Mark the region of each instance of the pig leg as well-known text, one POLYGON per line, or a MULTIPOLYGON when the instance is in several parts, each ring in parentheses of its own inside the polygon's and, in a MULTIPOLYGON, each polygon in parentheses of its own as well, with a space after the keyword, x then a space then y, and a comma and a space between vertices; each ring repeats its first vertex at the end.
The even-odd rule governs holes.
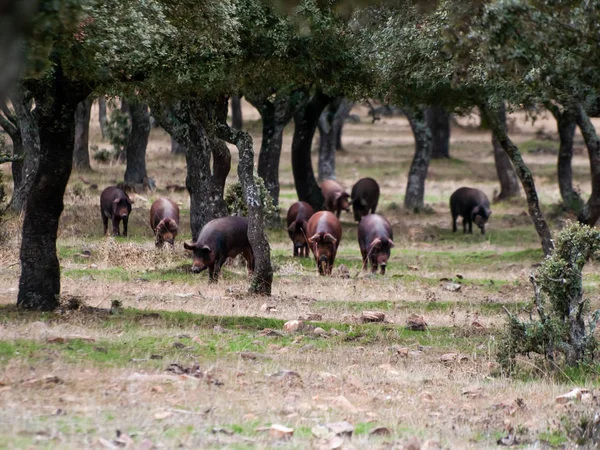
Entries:
POLYGON ((467 218, 465 217, 463 217, 463 233, 467 233, 467 218))
POLYGON ((297 257, 298 255, 298 249, 295 244, 294 242, 293 245, 293 257, 297 257))
POLYGON ((452 214, 454 215, 452 215, 453 219, 453 232, 456 232, 457 230, 457 223, 456 225, 457 219, 457 215, 452 214))
POLYGON ((367 270, 367 262, 368 264, 367 258, 368 256, 367 251, 362 248, 360 248, 360 249, 362 256, 363 266, 363 270, 367 270))
POLYGON ((247 263, 247 265, 248 275, 251 276, 254 271, 254 256, 251 247, 247 247, 242 254, 245 259, 247 263))
POLYGON ((341 213, 341 209, 338 207, 336 211, 336 216, 339 220, 341 213))
POLYGON ((123 234, 126 238, 127 235, 128 223, 128 217, 122 219, 123 221, 123 234))
POLYGON ((472 234, 472 221, 470 218, 468 221, 468 230, 469 234, 472 234))
POLYGON ((120 219, 119 217, 115 215, 112 219, 112 225, 113 231, 112 229, 113 236, 118 236, 120 235, 119 228, 120 219))
POLYGON ((104 236, 106 236, 108 228, 108 217, 102 212, 101 211, 102 216, 104 231, 104 236))
POLYGON ((209 282, 217 282, 218 280, 218 272, 217 270, 215 274, 215 265, 217 264, 213 264, 208 267, 209 273, 209 282))

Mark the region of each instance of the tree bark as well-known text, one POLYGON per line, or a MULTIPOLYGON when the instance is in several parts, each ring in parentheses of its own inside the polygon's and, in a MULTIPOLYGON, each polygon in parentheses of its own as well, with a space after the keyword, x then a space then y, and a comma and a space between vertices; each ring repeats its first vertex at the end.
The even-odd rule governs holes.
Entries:
POLYGON ((594 226, 600 216, 600 140, 594 126, 582 105, 578 105, 576 109, 576 122, 581 132, 587 147, 590 164, 592 191, 590 196, 587 202, 582 209, 578 217, 579 222, 586 224, 590 226, 594 226))
POLYGON ((319 143, 318 176, 319 182, 329 179, 335 180, 336 136, 334 126, 334 118, 340 104, 343 99, 335 99, 324 109, 319 118, 318 124, 319 136, 320 136, 319 143))
POLYGON ((186 154, 185 147, 181 145, 171 136, 170 141, 171 139, 171 154, 183 154, 184 156, 185 152, 186 154))
POLYGON ((88 97, 77 106, 75 114, 75 128, 74 155, 74 166, 76 170, 84 172, 90 172, 92 171, 90 163, 89 148, 89 127, 91 111, 91 107, 93 102, 93 97, 88 97))
POLYGON ((546 104, 546 108, 552 113, 556 120, 560 143, 558 155, 557 173, 558 183, 564 208, 577 214, 583 209, 584 203, 579 193, 574 190, 572 179, 572 168, 573 146, 574 136, 576 128, 575 111, 568 107, 561 111, 555 104, 546 104))
POLYGON ((243 124, 243 120, 241 104, 241 99, 239 95, 231 96, 231 102, 232 124, 232 128, 238 130, 242 130, 243 124))
MULTIPOLYGON (((11 164, 11 169, 13 177, 14 192, 21 185, 22 177, 23 159, 24 155, 22 138, 17 117, 15 113, 9 109, 4 100, 0 99, 0 126, 10 137, 13 145, 12 156, 20 159, 15 159, 11 164)), ((16 100, 11 99, 11 103, 16 100)))
POLYGON ((231 165, 231 157, 227 146, 221 144, 208 127, 215 105, 213 101, 193 97, 189 97, 166 107, 160 104, 152 105, 152 109, 158 122, 176 140, 187 149, 186 155, 187 169, 186 184, 190 197, 190 221, 193 241, 196 241, 201 230, 210 220, 228 215, 227 208, 223 198, 225 181, 231 165), (213 167, 212 173, 210 163, 212 155, 213 167))
POLYGON ((300 201, 304 201, 308 203, 317 211, 323 209, 324 198, 315 178, 311 158, 312 141, 314 136, 321 113, 331 100, 331 98, 320 91, 317 91, 308 102, 299 109, 294 116, 295 127, 292 144, 292 168, 296 190, 300 201))
POLYGON ((146 152, 150 130, 150 125, 148 105, 134 101, 129 101, 129 107, 131 118, 131 129, 125 150, 126 160, 126 170, 124 176, 125 182, 137 184, 142 183, 147 176, 146 167, 146 152))
POLYGON ((520 152, 518 148, 509 138, 504 124, 500 119, 500 115, 498 110, 494 110, 486 106, 482 106, 482 111, 485 115, 496 138, 503 149, 509 156, 517 174, 521 182, 527 198, 529 213, 540 239, 543 251, 547 255, 552 253, 554 246, 550 230, 545 220, 539 204, 539 200, 532 173, 523 160, 520 152))
MULTIPOLYGON (((492 133, 492 143, 494 154, 495 165, 500 185, 500 192, 494 200, 501 201, 520 196, 519 180, 509 156, 504 150, 496 137, 495 133, 492 133)), ((497 111, 497 120, 506 132, 506 108, 503 103, 497 111)))
POLYGON ((409 172, 404 202, 404 208, 418 212, 424 207, 425 183, 431 158, 431 132, 425 119, 425 113, 423 109, 417 108, 410 110, 406 107, 404 111, 410 124, 415 140, 415 152, 409 172))
POLYGON ((450 115, 441 106, 435 105, 427 107, 425 114, 428 128, 430 129, 432 136, 432 152, 431 159, 439 159, 450 158, 449 150, 451 129, 450 126, 450 115))
POLYGON ((247 97, 247 100, 257 109, 261 116, 262 122, 262 140, 258 163, 258 175, 265 181, 265 186, 272 198, 275 205, 279 205, 279 194, 280 190, 279 179, 279 168, 283 137, 284 130, 287 124, 291 121, 294 111, 290 97, 279 95, 275 99, 252 97, 247 97))
POLYGON ((102 138, 104 141, 107 137, 107 116, 106 97, 103 95, 98 96, 99 116, 99 121, 102 138))
POLYGON ((334 117, 333 124, 334 131, 335 137, 335 147, 336 151, 345 151, 342 144, 342 137, 343 129, 345 122, 349 115, 354 105, 354 102, 352 102, 346 98, 343 98, 334 117))
POLYGON ((43 80, 32 80, 29 85, 36 103, 35 116, 39 130, 40 146, 40 160, 28 196, 25 208, 20 255, 21 271, 17 304, 20 308, 42 310, 52 310, 58 306, 60 291, 60 268, 56 250, 56 241, 59 221, 63 208, 63 197, 72 167, 75 130, 75 111, 79 102, 83 101, 92 91, 86 84, 68 79, 63 72, 59 61, 55 61, 54 71, 43 80))

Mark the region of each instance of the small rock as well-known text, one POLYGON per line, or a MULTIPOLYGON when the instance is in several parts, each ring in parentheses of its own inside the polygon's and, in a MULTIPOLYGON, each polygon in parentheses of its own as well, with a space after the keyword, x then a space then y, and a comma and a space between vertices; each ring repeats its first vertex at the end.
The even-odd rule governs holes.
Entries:
POLYGON ((333 328, 331 329, 330 330, 330 334, 333 336, 339 336, 345 334, 341 332, 334 328, 333 328))
POLYGON ((455 283, 448 283, 444 285, 444 289, 451 292, 458 292, 461 290, 462 286, 461 284, 455 283))
POLYGON ((385 314, 381 312, 373 311, 362 311, 360 319, 362 323, 381 322, 385 321, 385 314))
POLYGON ((276 306, 272 305, 268 305, 267 303, 263 303, 265 304, 261 305, 260 310, 266 312, 276 312, 277 310, 276 306))
POLYGON ((284 439, 288 439, 293 436, 294 430, 293 428, 289 428, 279 424, 272 424, 269 430, 269 435, 271 438, 280 440, 284 439))
POLYGON ((226 333, 227 331, 226 329, 219 325, 215 325, 213 328, 214 332, 219 333, 226 333))
POLYGON ((413 331, 424 331, 426 330, 428 325, 424 319, 424 317, 416 314, 411 314, 407 319, 407 323, 406 328, 413 331))
POLYGON ((169 411, 163 411, 161 412, 155 413, 154 418, 158 420, 162 420, 172 416, 173 414, 173 412, 169 411))
POLYGON ((294 333, 300 330, 303 325, 303 321, 299 320, 293 320, 286 322, 283 327, 284 331, 288 333, 294 333))
POLYGON ((354 426, 345 420, 341 422, 337 422, 328 424, 325 424, 329 431, 335 435, 335 436, 346 437, 350 438, 354 431, 354 426))
POLYGON ((318 336, 322 336, 327 335, 327 333, 323 328, 319 327, 318 327, 313 330, 313 333, 318 336))
POLYGON ((579 401, 591 399, 592 397, 590 390, 580 388, 576 388, 571 391, 555 398, 556 403, 563 404, 568 403, 574 401, 579 401))
POLYGON ((340 395, 341 396, 327 398, 326 400, 330 401, 330 405, 336 408, 347 411, 353 413, 357 413, 358 409, 344 396, 340 395))
POLYGON ((322 314, 316 313, 308 313, 307 315, 307 319, 305 320, 312 321, 321 321, 323 318, 322 314))

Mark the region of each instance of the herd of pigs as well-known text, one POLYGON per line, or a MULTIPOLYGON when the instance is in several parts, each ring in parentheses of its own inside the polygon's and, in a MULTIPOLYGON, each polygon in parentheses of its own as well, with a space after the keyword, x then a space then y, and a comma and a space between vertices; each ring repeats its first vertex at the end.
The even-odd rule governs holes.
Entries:
MULTIPOLYGON (((287 212, 288 234, 293 243, 293 256, 308 257, 311 249, 320 275, 330 275, 342 236, 342 228, 339 218, 342 210, 349 212, 352 204, 354 218, 358 223, 358 240, 363 262, 363 271, 370 264, 372 274, 379 269, 384 275, 391 248, 394 247, 392 226, 386 218, 376 213, 380 190, 378 183, 373 178, 363 178, 356 183, 349 195, 337 181, 329 180, 323 181, 320 186, 324 197, 323 211, 316 212, 308 203, 300 201, 293 204, 287 212)), ((240 254, 246 259, 249 273, 254 270, 254 256, 248 237, 248 221, 243 217, 231 216, 212 220, 205 225, 194 243, 184 243, 184 248, 193 252, 192 272, 198 273, 208 268, 210 281, 216 281, 222 266, 228 258, 233 258, 240 254)), ((453 223, 453 232, 457 230, 456 222, 459 215, 463 218, 463 233, 472 233, 473 221, 485 234, 485 224, 491 214, 489 199, 482 191, 464 186, 450 196, 450 206, 453 223)), ((127 237, 127 225, 133 202, 124 191, 115 186, 109 186, 101 193, 100 204, 105 236, 107 234, 109 218, 112 222, 112 235, 120 235, 120 222, 123 222, 123 235, 127 237)), ((167 243, 173 246, 178 231, 180 216, 178 206, 170 199, 160 198, 153 202, 150 211, 150 226, 154 230, 156 247, 160 247, 167 243)))

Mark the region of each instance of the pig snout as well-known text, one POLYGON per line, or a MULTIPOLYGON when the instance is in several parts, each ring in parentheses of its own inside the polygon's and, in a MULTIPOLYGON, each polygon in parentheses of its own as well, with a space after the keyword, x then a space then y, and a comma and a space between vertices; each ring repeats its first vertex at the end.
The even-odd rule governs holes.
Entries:
POLYGON ((385 274, 387 263, 383 263, 381 264, 380 265, 381 271, 381 275, 385 275, 385 274))

